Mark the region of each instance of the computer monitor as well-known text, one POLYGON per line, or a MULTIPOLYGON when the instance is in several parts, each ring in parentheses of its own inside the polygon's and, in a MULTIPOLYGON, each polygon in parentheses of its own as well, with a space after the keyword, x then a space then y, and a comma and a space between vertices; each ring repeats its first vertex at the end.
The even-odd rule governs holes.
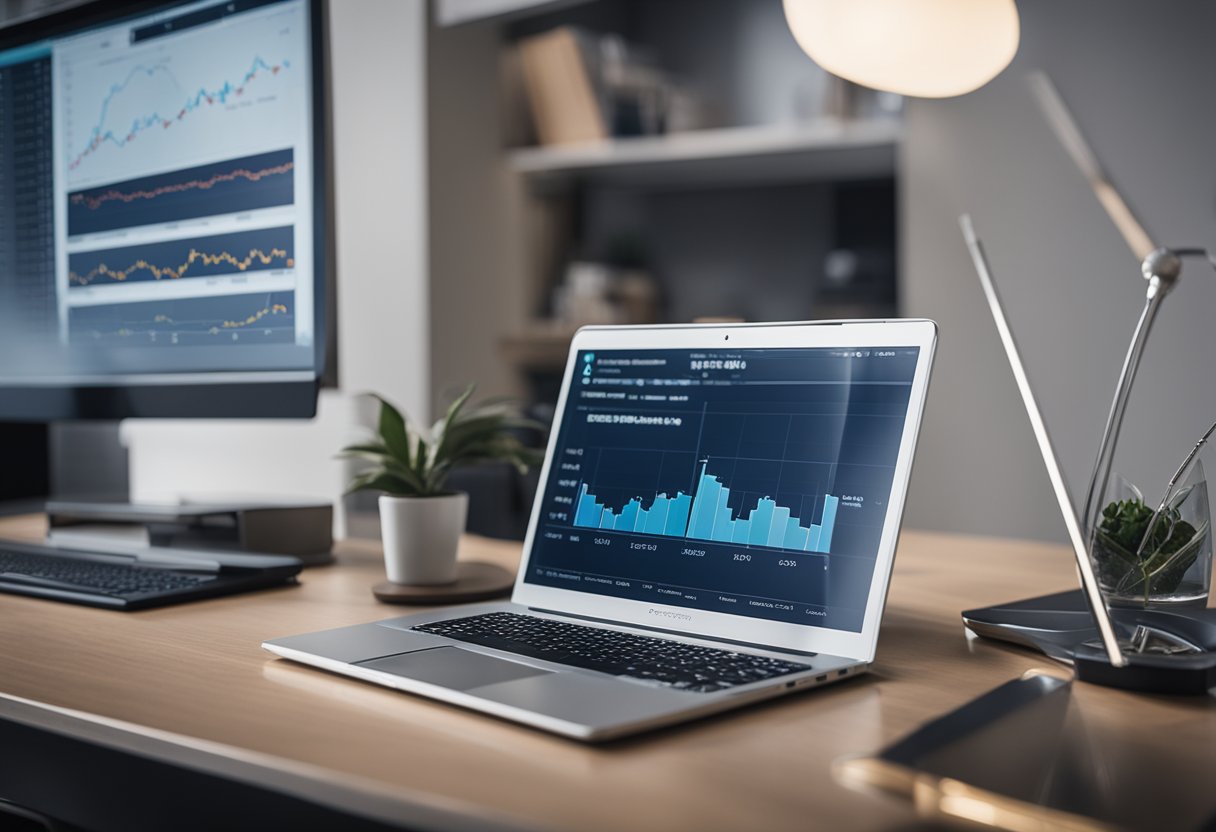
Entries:
POLYGON ((125 1, 92 3, 0 28, 0 420, 36 421, 138 417, 306 417, 315 414, 317 386, 332 364, 332 249, 327 194, 326 104, 321 0, 238 0, 158 3, 125 1))

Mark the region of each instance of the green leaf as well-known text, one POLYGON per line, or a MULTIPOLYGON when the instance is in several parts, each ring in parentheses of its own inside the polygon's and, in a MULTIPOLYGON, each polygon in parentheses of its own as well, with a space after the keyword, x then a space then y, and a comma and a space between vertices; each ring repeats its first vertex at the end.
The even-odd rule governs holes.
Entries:
POLYGON ((355 457, 368 458, 375 458, 382 457, 391 458, 391 453, 387 447, 381 443, 363 443, 348 445, 341 449, 338 455, 341 458, 351 458, 355 457))
POLYGON ((414 456, 413 471, 420 477, 425 479, 429 465, 429 449, 424 437, 420 433, 417 437, 416 451, 414 456))
POLYGON ((385 470, 378 470, 355 478, 347 491, 347 494, 365 490, 377 490, 400 496, 417 496, 422 493, 409 481, 395 474, 385 470))
POLYGON ((471 384, 452 402, 446 413, 445 422, 450 423, 456 419, 461 410, 471 397, 475 389, 475 385, 471 384))
POLYGON ((409 483, 411 487, 420 493, 425 493, 427 489, 424 478, 420 477, 417 473, 397 460, 391 459, 384 463, 384 470, 404 480, 409 483))
POLYGON ((341 457, 370 460, 376 467, 354 479, 351 490, 378 489, 401 494, 425 495, 443 493, 444 484, 451 470, 460 465, 499 461, 510 463, 521 472, 543 461, 543 451, 525 446, 512 432, 519 430, 546 431, 546 425, 521 416, 513 403, 504 400, 484 401, 474 406, 468 405, 476 387, 470 385, 449 406, 429 433, 408 420, 390 402, 379 396, 374 396, 381 404, 377 440, 346 446, 341 457))
POLYGON ((433 438, 436 444, 436 457, 445 456, 449 430, 457 423, 460 412, 471 396, 476 385, 469 385, 449 406, 444 416, 436 422, 433 431, 433 438))
POLYGON ((445 432, 442 446, 445 456, 458 457, 470 445, 486 440, 487 438, 503 434, 503 418, 498 415, 487 415, 483 416, 471 416, 466 420, 449 426, 445 432))
POLYGON ((378 432, 381 439, 392 455, 408 466, 411 462, 410 455, 410 446, 405 419, 399 410, 387 400, 376 394, 372 394, 381 404, 378 425, 378 432))

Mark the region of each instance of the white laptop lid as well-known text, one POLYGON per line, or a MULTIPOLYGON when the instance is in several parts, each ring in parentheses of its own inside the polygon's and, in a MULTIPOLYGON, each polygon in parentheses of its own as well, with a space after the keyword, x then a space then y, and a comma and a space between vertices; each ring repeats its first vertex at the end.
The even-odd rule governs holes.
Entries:
POLYGON ((800 651, 825 653, 870 661, 874 653, 936 339, 936 324, 923 320, 779 324, 583 328, 573 342, 512 601, 532 607, 800 651))

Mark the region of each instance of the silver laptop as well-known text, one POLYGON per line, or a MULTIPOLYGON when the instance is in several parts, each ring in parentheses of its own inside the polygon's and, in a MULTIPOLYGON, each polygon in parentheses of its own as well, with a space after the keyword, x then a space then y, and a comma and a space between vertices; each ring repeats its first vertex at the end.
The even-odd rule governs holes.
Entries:
POLYGON ((573 341, 516 584, 510 602, 469 605, 264 642, 264 648, 281 657, 590 742, 610 739, 837 681, 865 671, 873 661, 936 339, 936 324, 925 319, 710 326, 596 327, 581 329, 573 341))

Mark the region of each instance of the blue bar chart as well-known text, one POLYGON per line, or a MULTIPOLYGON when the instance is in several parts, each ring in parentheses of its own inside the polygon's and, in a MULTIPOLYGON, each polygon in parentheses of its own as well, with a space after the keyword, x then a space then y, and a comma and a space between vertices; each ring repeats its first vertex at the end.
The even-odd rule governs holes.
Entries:
POLYGON ((793 514, 790 507, 781 505, 767 496, 760 498, 746 516, 736 516, 729 503, 732 491, 715 475, 708 472, 708 462, 702 461, 694 493, 656 494, 645 508, 640 497, 632 498, 617 512, 598 500, 585 482, 579 489, 573 524, 578 527, 660 535, 671 537, 760 546, 821 553, 829 553, 840 500, 836 495, 824 494, 820 524, 805 522, 793 514))
POLYGON ((656 534, 673 537, 685 537, 692 500, 690 495, 678 492, 673 498, 664 493, 656 495, 648 508, 642 508, 640 498, 630 499, 619 513, 607 508, 588 492, 588 486, 584 483, 580 489, 574 521, 574 526, 656 534))

